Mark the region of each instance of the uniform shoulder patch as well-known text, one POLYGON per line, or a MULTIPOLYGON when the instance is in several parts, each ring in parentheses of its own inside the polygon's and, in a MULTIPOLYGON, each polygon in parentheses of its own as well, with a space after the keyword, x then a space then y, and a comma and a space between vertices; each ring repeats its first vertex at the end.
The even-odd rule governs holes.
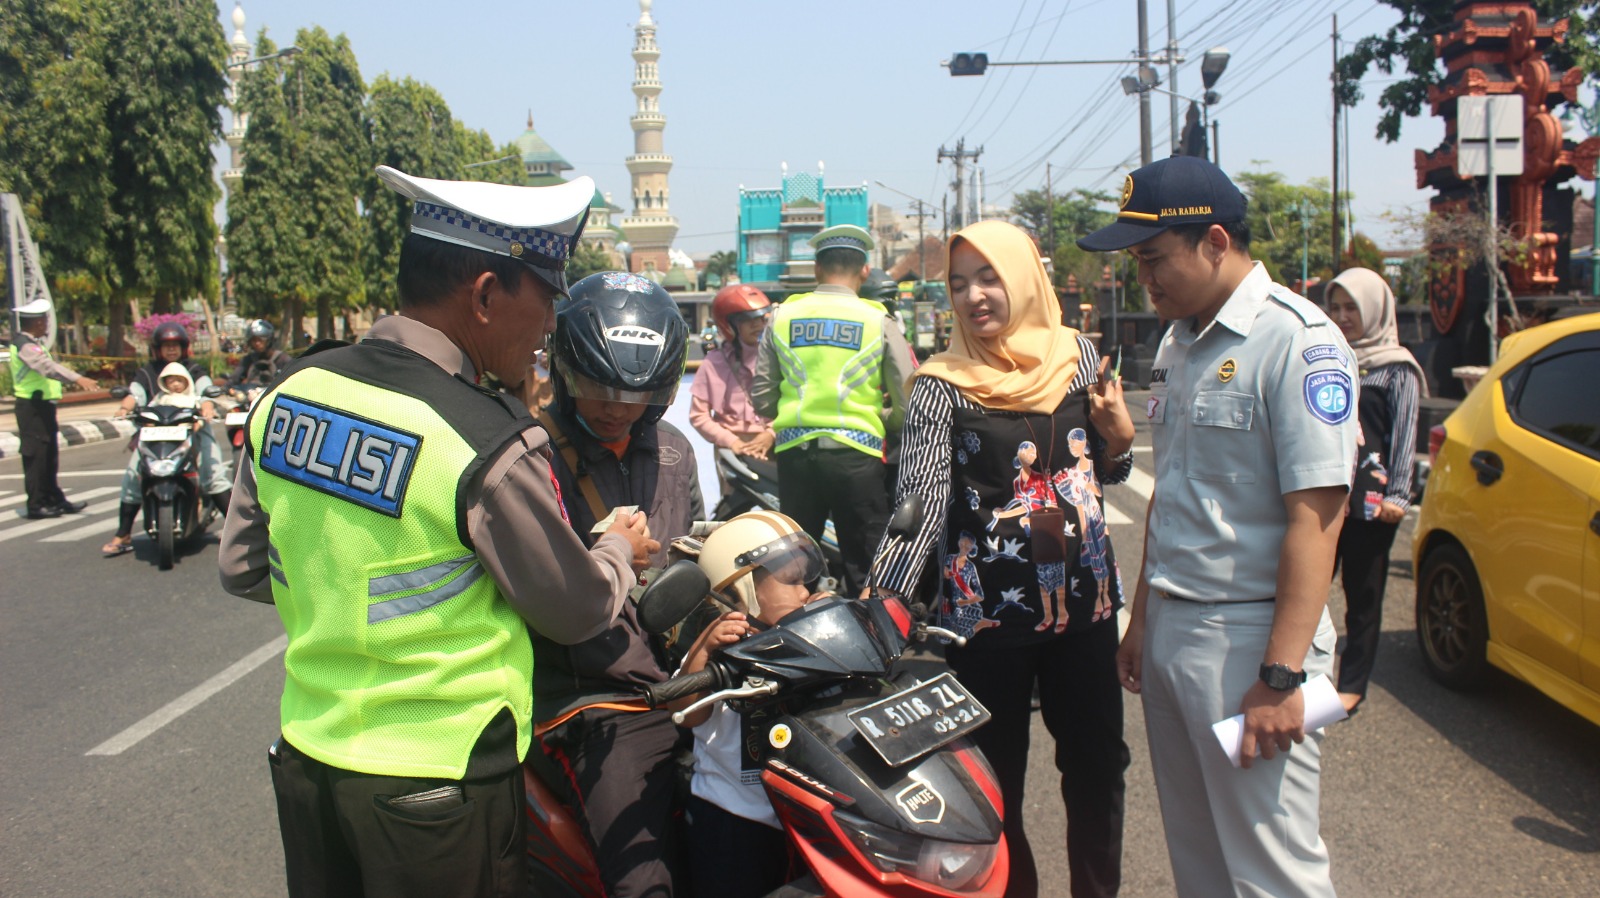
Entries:
POLYGON ((1303 359, 1309 364, 1328 359, 1336 360, 1341 366, 1349 366, 1348 358, 1342 349, 1332 344, 1323 344, 1306 348, 1302 353, 1303 359))
POLYGON ((1342 423, 1349 417, 1352 410, 1354 393, 1351 378, 1345 372, 1336 370, 1322 370, 1306 374, 1304 381, 1304 397, 1307 408, 1317 419, 1327 424, 1334 425, 1342 423))
POLYGON ((422 440, 421 436, 301 398, 278 393, 268 411, 258 462, 262 469, 280 477, 392 517, 400 517, 408 484, 422 440))

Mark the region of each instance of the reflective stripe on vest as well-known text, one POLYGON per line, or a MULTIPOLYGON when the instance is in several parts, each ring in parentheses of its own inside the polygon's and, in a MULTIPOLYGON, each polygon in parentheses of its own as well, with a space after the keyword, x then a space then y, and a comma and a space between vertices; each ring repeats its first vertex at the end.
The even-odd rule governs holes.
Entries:
POLYGON ((297 749, 331 766, 377 775, 458 779, 464 775, 474 744, 495 715, 509 707, 517 724, 519 758, 531 745, 532 650, 525 626, 457 531, 457 490, 479 451, 425 400, 316 366, 315 361, 290 375, 257 403, 248 426, 260 504, 267 515, 274 600, 289 636, 282 710, 282 733, 297 749))
POLYGON ((775 427, 777 452, 825 435, 873 456, 881 454, 885 431, 882 416, 883 398, 882 383, 884 306, 875 301, 826 293, 813 293, 791 298, 777 308, 771 334, 782 375, 775 427))
POLYGON ((31 399, 36 391, 44 400, 57 400, 63 395, 64 389, 61 383, 38 372, 24 362, 21 357, 21 349, 27 345, 37 345, 47 360, 51 357, 48 350, 27 334, 27 339, 20 339, 23 335, 19 334, 19 339, 14 341, 9 360, 9 364, 14 396, 19 399, 31 399))

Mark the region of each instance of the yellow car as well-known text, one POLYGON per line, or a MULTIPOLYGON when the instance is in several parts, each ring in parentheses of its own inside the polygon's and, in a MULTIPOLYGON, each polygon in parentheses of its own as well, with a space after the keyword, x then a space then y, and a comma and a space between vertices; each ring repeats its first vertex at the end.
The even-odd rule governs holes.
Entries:
POLYGON ((1511 673, 1592 722, 1600 725, 1600 312, 1556 321, 1514 334, 1502 342, 1500 357, 1457 409, 1430 434, 1431 473, 1414 540, 1417 632, 1425 663, 1436 680, 1451 688, 1466 689, 1483 684, 1491 665, 1511 673))

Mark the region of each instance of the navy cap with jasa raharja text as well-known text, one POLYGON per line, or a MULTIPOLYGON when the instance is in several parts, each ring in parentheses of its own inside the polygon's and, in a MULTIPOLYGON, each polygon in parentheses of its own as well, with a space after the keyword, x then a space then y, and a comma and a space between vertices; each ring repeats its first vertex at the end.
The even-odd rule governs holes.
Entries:
POLYGON ((1177 225, 1239 222, 1246 218, 1246 198, 1221 169, 1207 160, 1192 156, 1171 156, 1136 170, 1125 178, 1116 222, 1077 240, 1079 248, 1096 252, 1110 252, 1125 249, 1146 241, 1177 225))

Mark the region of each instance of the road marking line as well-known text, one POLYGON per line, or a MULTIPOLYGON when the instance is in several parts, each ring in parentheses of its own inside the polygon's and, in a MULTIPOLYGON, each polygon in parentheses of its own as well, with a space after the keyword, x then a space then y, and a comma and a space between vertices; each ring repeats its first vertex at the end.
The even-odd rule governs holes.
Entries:
POLYGON ((87 525, 72 530, 42 538, 39 542, 68 542, 82 540, 103 533, 110 532, 114 533, 120 523, 118 518, 109 516, 95 521, 87 525))
MULTIPOLYGON (((119 489, 119 487, 103 487, 70 494, 68 499, 82 500, 97 497, 119 489)), ((0 507, 4 507, 17 504, 26 501, 26 493, 0 499, 0 507)))
MULTIPOLYGON (((72 471, 58 472, 58 478, 71 477, 102 476, 121 476, 126 469, 102 469, 100 470, 72 471)), ((22 479, 24 474, 0 474, 0 480, 7 479, 22 479)))
POLYGON ((168 704, 104 742, 86 752, 86 756, 112 756, 120 754, 237 681, 271 659, 284 652, 287 644, 287 635, 276 638, 168 704))
POLYGON ((1125 525, 1133 523, 1133 519, 1118 507, 1106 501, 1102 507, 1104 516, 1108 525, 1125 525))
POLYGON ((28 535, 83 520, 87 516, 116 511, 120 505, 120 501, 91 504, 81 512, 74 515, 63 515, 54 519, 34 520, 0 531, 0 543, 22 536, 28 535))

